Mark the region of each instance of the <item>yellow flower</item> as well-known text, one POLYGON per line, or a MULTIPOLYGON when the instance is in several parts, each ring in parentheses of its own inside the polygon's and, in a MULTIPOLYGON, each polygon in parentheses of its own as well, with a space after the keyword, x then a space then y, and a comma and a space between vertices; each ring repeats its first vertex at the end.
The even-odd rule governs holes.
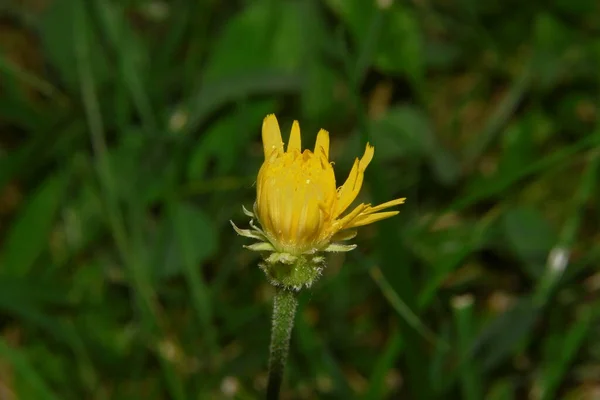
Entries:
POLYGON ((397 215, 398 211, 381 211, 403 203, 405 199, 401 198, 373 207, 369 204, 360 204, 350 212, 344 213, 356 198, 362 186, 365 170, 373 158, 375 148, 367 144, 362 158, 356 159, 347 180, 337 189, 333 168, 329 160, 329 133, 322 129, 318 132, 314 152, 307 149, 302 152, 300 130, 298 122, 294 121, 287 146, 285 151, 277 119, 272 113, 263 120, 262 133, 265 160, 258 174, 257 181, 257 196, 253 212, 243 209, 247 215, 258 220, 262 229, 251 222, 252 230, 243 230, 233 226, 239 234, 259 240, 260 242, 247 247, 253 250, 266 251, 286 255, 276 259, 292 262, 299 256, 325 251, 348 251, 354 249, 356 245, 344 245, 336 242, 353 238, 356 234, 355 228, 397 215))

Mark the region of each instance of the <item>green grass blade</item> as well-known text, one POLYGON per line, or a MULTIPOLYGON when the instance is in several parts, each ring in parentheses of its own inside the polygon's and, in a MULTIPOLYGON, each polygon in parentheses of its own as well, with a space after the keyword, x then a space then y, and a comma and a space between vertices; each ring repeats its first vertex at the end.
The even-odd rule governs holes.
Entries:
POLYGON ((427 339, 430 343, 440 347, 448 349, 450 345, 436 336, 435 333, 425 326, 419 318, 411 309, 399 296, 394 290, 382 273, 380 269, 376 267, 372 267, 369 271, 372 278, 377 284, 384 296, 400 316, 409 326, 420 334, 423 338, 427 339))
POLYGON ((366 393, 362 398, 366 400, 375 400, 385 398, 385 394, 387 393, 386 382, 386 377, 389 372, 394 366, 396 360, 400 354, 403 346, 401 336, 398 332, 394 332, 390 338, 389 338, 383 351, 378 358, 372 373, 369 378, 369 386, 366 393))
POLYGON ((475 359, 470 357, 470 345, 474 337, 473 315, 474 311, 474 300, 472 295, 466 294, 452 299, 453 316, 457 334, 458 353, 461 360, 459 367, 462 394, 461 398, 465 400, 475 400, 483 398, 483 392, 482 388, 483 382, 479 367, 475 359))
POLYGON ((4 339, 0 338, 0 355, 3 359, 8 361, 17 377, 27 383, 27 392, 37 399, 44 400, 57 400, 60 398, 54 394, 43 380, 37 373, 36 370, 30 362, 21 351, 11 347, 4 339))

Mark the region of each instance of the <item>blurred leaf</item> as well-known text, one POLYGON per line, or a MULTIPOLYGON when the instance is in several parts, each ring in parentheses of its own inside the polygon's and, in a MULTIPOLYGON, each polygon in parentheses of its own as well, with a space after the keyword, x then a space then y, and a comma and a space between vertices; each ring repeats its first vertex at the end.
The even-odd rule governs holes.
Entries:
POLYGON ((114 171, 118 171, 114 176, 115 192, 124 199, 141 204, 149 204, 163 197, 166 192, 170 190, 171 178, 176 160, 172 159, 165 149, 152 141, 147 141, 148 137, 143 132, 130 127, 127 131, 122 132, 119 143, 113 145, 108 152, 109 163, 114 171))
POLYGON ((431 167, 439 182, 445 185, 450 185, 455 183, 461 176, 461 168, 457 159, 456 156, 447 149, 443 147, 441 143, 435 143, 428 153, 431 167))
POLYGON ((207 82, 248 71, 257 71, 267 68, 288 72, 297 70, 305 58, 305 42, 302 37, 306 34, 303 27, 303 15, 305 11, 300 2, 282 2, 271 8, 269 1, 252 2, 238 14, 229 20, 215 40, 213 50, 210 54, 203 76, 207 82), (240 45, 240 38, 243 38, 243 45, 240 45))
POLYGON ((503 153, 499 162, 497 174, 501 175, 505 174, 511 176, 516 174, 532 161, 535 157, 533 150, 532 133, 530 120, 526 119, 517 122, 507 128, 502 136, 503 153))
MULTIPOLYGON (((121 141, 117 144, 113 145, 107 153, 108 163, 115 172, 113 182, 115 186, 114 192, 125 198, 139 198, 143 189, 139 190, 145 182, 154 181, 156 177, 141 174, 139 168, 144 148, 144 138, 137 132, 125 132, 121 137, 121 141), (145 180, 140 183, 139 179, 145 180)), ((100 161, 95 162, 100 163, 100 161)))
POLYGON ((402 72, 407 75, 412 83, 418 85, 422 83, 424 78, 423 43, 419 25, 415 16, 409 8, 398 2, 392 7, 385 11, 386 17, 386 21, 379 46, 379 51, 375 59, 376 66, 388 73, 402 72))
POLYGON ((404 155, 413 157, 424 156, 433 145, 434 139, 429 121, 424 113, 420 110, 411 106, 397 106, 389 109, 380 119, 372 121, 369 131, 372 132, 373 140, 378 152, 378 158, 383 159, 387 159, 404 155))
POLYGON ((575 1, 567 0, 554 0, 553 4, 557 11, 560 13, 564 12, 569 14, 574 17, 584 17, 597 10, 597 3, 593 0, 579 0, 575 1))
POLYGON ((217 232, 213 222, 203 210, 195 206, 184 203, 175 203, 169 211, 169 218, 163 220, 163 229, 158 231, 153 241, 153 248, 157 252, 155 263, 157 269, 156 274, 161 277, 171 277, 181 274, 188 265, 198 269, 202 262, 212 255, 216 249, 217 243, 217 232))
POLYGON ((387 300, 394 309, 399 315, 408 325, 431 343, 439 347, 449 348, 448 343, 443 342, 441 338, 437 337, 435 333, 427 326, 422 321, 417 314, 415 314, 396 292, 387 280, 380 269, 376 267, 372 267, 369 271, 372 278, 376 283, 387 300))
POLYGON ((574 358, 586 339, 590 334, 592 315, 591 307, 585 307, 581 312, 579 318, 575 321, 564 331, 555 331, 549 334, 544 342, 545 352, 545 359, 542 366, 542 376, 539 383, 541 387, 542 399, 554 399, 561 383, 565 380, 570 371, 569 369, 574 358))
MULTIPOLYGON (((438 396, 446 391, 451 382, 455 380, 458 372, 456 368, 450 375, 447 369, 447 361, 453 354, 453 349, 450 349, 438 346, 433 349, 433 353, 429 367, 431 378, 430 382, 434 395, 438 396)), ((449 321, 444 321, 438 329, 437 332, 446 342, 451 343, 452 339, 451 326, 449 321)))
POLYGON ((65 174, 57 174, 48 178, 38 187, 36 192, 24 206, 8 232, 6 240, 2 250, 2 272, 10 275, 21 276, 28 274, 32 268, 36 260, 42 253, 48 244, 53 226, 54 219, 59 209, 66 188, 67 180, 65 174))
POLYGON ((254 2, 229 21, 215 42, 214 50, 208 60, 203 76, 202 85, 190 101, 189 108, 190 119, 185 129, 191 130, 202 124, 208 115, 228 102, 242 100, 251 95, 269 93, 276 91, 300 91, 302 80, 299 67, 306 61, 306 49, 302 40, 302 25, 298 16, 305 12, 300 3, 286 2, 274 7, 267 7, 269 2, 254 2), (244 45, 239 47, 239 38, 244 38, 244 45))
POLYGON ((188 179, 193 181, 205 178, 208 166, 213 162, 215 163, 214 171, 211 171, 211 175, 221 175, 230 171, 239 161, 242 152, 247 152, 247 145, 254 138, 259 137, 259 127, 262 120, 266 115, 273 112, 275 107, 275 102, 267 100, 245 103, 231 112, 226 114, 213 123, 203 134, 194 148, 189 159, 188 170, 188 179))
MULTIPOLYGON (((93 374, 92 367, 81 339, 68 320, 51 315, 52 310, 58 307, 70 306, 72 302, 68 301, 65 297, 66 287, 53 281, 33 282, 26 278, 20 279, 4 279, 0 283, 0 310, 24 325, 34 327, 40 331, 47 338, 67 348, 75 359, 76 371, 84 375, 93 374)), ((52 380, 56 378, 64 381, 64 373, 58 372, 59 376, 50 377, 46 369, 49 363, 44 363, 43 368, 37 366, 36 371, 43 374, 46 378, 52 380)), ((60 356, 55 358, 55 361, 68 362, 65 358, 60 356)), ((78 386, 78 382, 70 381, 73 390, 78 386)), ((23 394, 27 391, 18 391, 23 397, 28 398, 23 394)), ((89 381, 83 383, 89 385, 89 381)), ((38 354, 35 358, 40 358, 38 354)))
MULTIPOLYGON (((40 37, 47 57, 59 74, 62 81, 75 93, 79 90, 73 40, 74 36, 73 21, 76 17, 74 11, 77 0, 52 1, 40 18, 40 37)), ((97 82, 103 83, 110 77, 108 63, 104 54, 101 44, 88 23, 84 24, 87 33, 86 37, 90 38, 91 46, 94 50, 91 54, 93 73, 97 82)))
POLYGON ((213 222, 203 210, 195 206, 184 203, 178 203, 176 207, 172 210, 173 214, 171 215, 172 221, 176 226, 179 233, 178 238, 185 241, 181 243, 181 248, 185 258, 193 265, 198 265, 214 254, 217 247, 216 229, 213 222))
POLYGON ((330 50, 336 47, 336 43, 328 29, 326 11, 318 1, 305 2, 305 21, 303 21, 303 30, 311 33, 302 35, 306 44, 306 56, 302 63, 302 70, 305 77, 305 83, 303 87, 300 107, 304 116, 310 121, 320 120, 327 115, 335 119, 334 115, 343 115, 349 107, 350 94, 347 82, 344 82, 343 72, 335 67, 327 55, 330 50))
POLYGON ((542 273, 545 260, 550 250, 557 240, 557 234, 547 222, 539 211, 531 208, 520 207, 508 210, 503 217, 502 222, 508 244, 517 256, 522 259, 525 263, 540 266, 532 271, 537 279, 542 273))
POLYGON ((431 68, 448 69, 454 66, 453 65, 460 61, 463 51, 453 42, 438 40, 434 39, 434 40, 429 39, 429 41, 424 44, 423 55, 426 65, 431 68))
POLYGON ((366 32, 368 29, 369 21, 377 11, 375 2, 368 2, 357 0, 327 0, 326 3, 343 21, 354 35, 360 32, 366 32))
POLYGON ((269 10, 266 2, 253 2, 237 15, 230 19, 214 42, 214 48, 210 53, 204 73, 204 79, 213 80, 231 75, 237 72, 255 69, 269 65, 270 55, 268 37, 266 30, 269 18, 269 10), (244 38, 244 46, 239 46, 239 38, 244 38), (231 51, 234 47, 237 51, 231 51))
POLYGON ((41 115, 34 109, 23 102, 23 100, 12 97, 5 93, 0 93, 0 115, 4 121, 8 122, 22 128, 30 131, 34 131, 40 128, 40 123, 43 119, 41 115))
POLYGON ((270 71, 266 70, 255 73, 243 73, 232 77, 224 78, 202 86, 200 90, 190 99, 189 110, 189 120, 185 126, 185 131, 193 130, 203 123, 212 113, 230 102, 242 100, 252 95, 262 94, 283 93, 295 93, 300 91, 303 81, 299 75, 291 74, 284 74, 278 71, 270 71))
POLYGON ((544 12, 537 15, 534 22, 535 52, 534 65, 536 73, 535 78, 544 90, 549 90, 559 84, 562 76, 566 71, 564 70, 565 64, 563 59, 564 53, 572 42, 572 35, 570 30, 565 27, 559 19, 548 13, 544 12))
POLYGON ((0 82, 2 82, 2 91, 0 91, 0 115, 4 121, 14 124, 30 131, 34 132, 43 127, 46 121, 44 113, 46 110, 35 105, 30 99, 31 93, 28 93, 29 86, 34 89, 47 96, 52 96, 57 91, 50 84, 33 75, 12 61, 6 56, 0 53, 0 82))
MULTIPOLYGON (((138 38, 126 19, 125 10, 119 3, 106 2, 107 1, 94 1, 91 10, 96 11, 89 14, 98 18, 93 22, 98 22, 100 31, 112 46, 117 58, 120 81, 127 88, 132 103, 136 106, 148 134, 152 133, 158 127, 150 102, 148 91, 155 89, 163 89, 160 84, 149 85, 145 82, 149 74, 148 69, 149 59, 144 42, 138 38)), ((161 95, 160 91, 157 95, 161 95)))
POLYGON ((211 220, 201 209, 185 203, 180 202, 172 205, 168 211, 173 224, 174 237, 177 244, 176 248, 179 252, 195 309, 202 326, 204 335, 208 344, 210 357, 214 357, 217 351, 217 335, 212 320, 212 313, 211 298, 208 286, 204 281, 200 265, 217 250, 217 232, 211 220))
POLYGON ((70 303, 69 299, 65 296, 65 287, 62 285, 47 279, 32 281, 27 277, 18 277, 18 278, 3 276, 0 282, 0 304, 8 306, 30 305, 34 308, 40 309, 45 306, 64 307, 70 303))
POLYGON ((76 189, 71 192, 69 198, 64 207, 63 213, 64 217, 60 222, 59 229, 66 239, 63 247, 53 252, 54 260, 57 265, 71 261, 71 257, 75 256, 86 249, 93 248, 100 236, 104 233, 103 229, 105 222, 103 218, 103 204, 97 187, 94 182, 90 180, 86 180, 76 189), (58 258, 55 253, 59 253, 58 258))
POLYGON ((495 175, 491 178, 484 178, 472 177, 466 186, 465 193, 461 194, 459 198, 449 205, 448 209, 458 211, 485 199, 489 199, 499 195, 507 190, 513 185, 521 181, 525 178, 547 170, 556 165, 567 162, 573 157, 579 154, 589 147, 595 147, 599 139, 594 135, 588 135, 575 143, 562 147, 540 159, 537 159, 525 168, 515 173, 515 175, 495 175))
POLYGON ((470 345, 474 338, 474 304, 475 300, 472 294, 466 294, 452 298, 451 303, 453 311, 454 322, 456 333, 456 345, 460 359, 460 363, 458 368, 460 377, 462 398, 466 400, 477 400, 482 398, 484 381, 485 382, 476 359, 470 357, 470 345))
POLYGON ((460 172, 459 165, 453 156, 439 143, 432 130, 429 118, 421 110, 411 106, 397 106, 389 109, 380 119, 372 121, 369 130, 372 134, 373 141, 378 151, 378 158, 383 159, 396 158, 400 156, 411 157, 427 157, 433 171, 441 182, 445 184, 450 184, 458 179, 460 172))
POLYGON ((485 398, 487 400, 512 400, 516 399, 516 386, 514 382, 508 379, 502 379, 493 384, 490 389, 485 398))
POLYGON ((390 338, 389 338, 383 351, 379 356, 369 380, 369 384, 368 389, 363 398, 366 399, 373 399, 373 400, 385 398, 384 395, 388 391, 385 383, 385 379, 389 372, 393 367, 397 358, 401 352, 402 348, 402 341, 399 333, 394 332, 390 338))
POLYGON ((304 360, 309 363, 309 367, 314 376, 325 375, 332 379, 334 385, 331 394, 338 398, 351 398, 351 391, 348 382, 338 361, 332 354, 327 344, 322 341, 319 336, 303 317, 303 303, 301 301, 294 329, 296 333, 292 335, 292 339, 291 346, 299 348, 304 360))
POLYGON ((380 38, 377 42, 370 44, 374 47, 370 51, 374 52, 373 62, 377 68, 388 74, 404 74, 415 84, 421 83, 424 75, 423 46, 420 28, 414 15, 408 8, 399 3, 385 9, 379 9, 376 1, 350 0, 328 0, 327 3, 344 22, 357 43, 357 48, 362 48, 369 37, 370 26, 381 12, 384 21, 380 38))
POLYGON ((47 280, 40 282, 32 282, 27 278, 10 278, 4 277, 0 282, 0 309, 4 313, 19 321, 26 323, 41 329, 45 335, 66 345, 74 344, 72 332, 65 329, 61 320, 49 315, 49 311, 58 307, 68 307, 72 304, 65 296, 66 288, 61 284, 47 280))
POLYGON ((43 400, 57 400, 57 398, 36 371, 22 351, 13 348, 6 343, 4 339, 0 338, 0 357, 8 362, 18 381, 17 383, 18 393, 22 396, 28 396, 23 398, 33 398, 43 400))
POLYGON ((344 94, 339 94, 344 92, 345 87, 339 73, 334 70, 323 63, 319 63, 315 61, 308 66, 306 70, 306 83, 303 87, 301 102, 302 112, 309 120, 313 120, 321 118, 328 113, 338 111, 344 102, 344 94))
POLYGON ((512 308, 496 317, 488 323, 479 335, 474 340, 471 350, 472 354, 479 360, 479 364, 483 366, 484 371, 490 371, 507 358, 515 355, 514 353, 522 343, 531 333, 540 311, 533 303, 530 298, 525 297, 520 299, 512 308))
POLYGON ((500 101, 497 102, 492 113, 488 117, 482 132, 474 138, 464 150, 464 163, 469 166, 479 159, 493 143, 516 111, 518 106, 523 100, 525 95, 529 91, 534 74, 535 68, 535 64, 534 60, 527 60, 520 68, 518 75, 514 77, 509 89, 500 101))
POLYGON ((595 118, 586 117, 586 110, 591 110, 596 102, 595 97, 595 93, 588 93, 585 91, 575 91, 575 90, 564 94, 557 103, 556 108, 556 117, 557 123, 564 132, 576 136, 587 135, 590 131, 594 129, 593 125, 595 118))

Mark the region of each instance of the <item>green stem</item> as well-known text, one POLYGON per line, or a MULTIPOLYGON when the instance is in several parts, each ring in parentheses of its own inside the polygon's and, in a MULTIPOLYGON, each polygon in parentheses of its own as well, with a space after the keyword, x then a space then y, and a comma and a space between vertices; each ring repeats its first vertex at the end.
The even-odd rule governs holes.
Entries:
POLYGON ((285 365, 289 351, 289 345, 298 301, 296 292, 283 288, 278 288, 274 298, 270 349, 269 370, 269 375, 267 393, 267 400, 278 400, 280 389, 282 383, 285 365))

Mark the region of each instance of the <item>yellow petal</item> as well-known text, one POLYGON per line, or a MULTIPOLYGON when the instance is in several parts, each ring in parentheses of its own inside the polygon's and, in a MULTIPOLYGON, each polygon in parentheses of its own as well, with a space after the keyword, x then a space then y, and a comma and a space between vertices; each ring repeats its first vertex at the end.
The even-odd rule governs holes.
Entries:
POLYGON ((374 146, 372 146, 368 143, 367 142, 366 147, 363 156, 360 161, 360 167, 362 171, 363 173, 372 160, 374 155, 374 146))
POLYGON ((352 211, 338 221, 337 229, 346 229, 371 223, 389 216, 393 216, 395 212, 378 213, 380 210, 404 203, 405 198, 401 198, 383 203, 375 207, 371 207, 370 205, 361 204, 352 211), (378 217, 371 219, 371 215, 377 215, 378 217))
POLYGON ((340 219, 335 222, 335 230, 338 231, 345 229, 357 218, 364 212, 367 207, 365 204, 359 204, 356 208, 340 219))
POLYGON ((362 184, 365 170, 373 158, 375 148, 367 143, 365 151, 361 159, 356 159, 353 167, 347 179, 339 191, 338 195, 338 199, 334 213, 334 218, 340 215, 354 200, 360 191, 362 184))
POLYGON ((344 241, 352 239, 357 236, 357 231, 355 230, 344 230, 333 235, 331 239, 332 242, 344 241))
POLYGON ((279 126, 276 118, 274 114, 270 114, 264 119, 262 129, 262 137, 263 145, 264 149, 265 159, 269 159, 274 152, 278 155, 283 153, 283 144, 282 140, 279 126))
POLYGON ((371 214, 360 216, 350 223, 346 228, 352 228, 369 224, 397 215, 400 211, 391 211, 387 212, 384 212, 371 214))
POLYGON ((405 202, 406 198, 401 198, 383 203, 375 207, 370 207, 370 208, 366 210, 366 213, 372 214, 380 211, 386 208, 387 208, 402 204, 405 202))
POLYGON ((317 155, 324 155, 327 160, 329 157, 329 144, 330 142, 329 138, 329 134, 325 129, 321 129, 318 133, 315 145, 314 152, 317 155))
POLYGON ((301 138, 300 129, 298 121, 294 121, 292 126, 290 135, 287 148, 287 152, 289 153, 295 150, 299 152, 301 152, 301 138))
POLYGON ((355 198, 358 193, 359 192, 352 189, 358 185, 359 189, 362 182, 362 177, 359 171, 359 166, 360 162, 358 158, 356 158, 353 166, 346 181, 338 191, 337 200, 333 214, 333 218, 337 218, 352 202, 355 198), (360 178, 360 182, 358 182, 360 178))

